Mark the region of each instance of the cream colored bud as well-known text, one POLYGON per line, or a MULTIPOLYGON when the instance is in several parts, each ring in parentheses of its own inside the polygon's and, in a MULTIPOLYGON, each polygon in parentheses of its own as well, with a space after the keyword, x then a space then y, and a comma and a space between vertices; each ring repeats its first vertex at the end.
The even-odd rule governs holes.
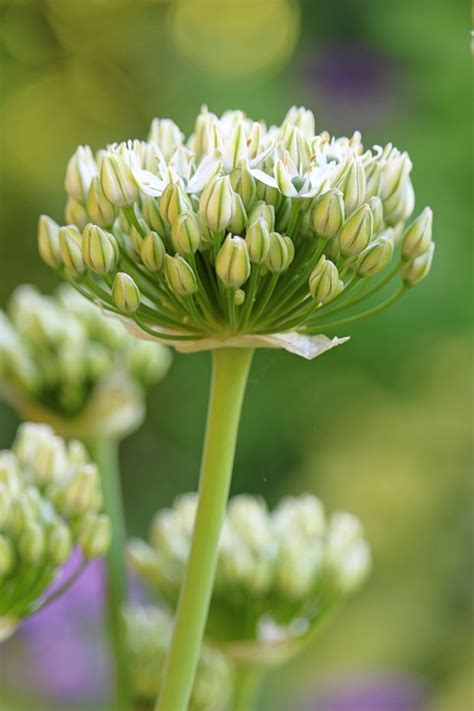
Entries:
POLYGON ((77 516, 92 510, 96 510, 101 504, 101 496, 98 472, 95 465, 89 463, 79 467, 72 477, 67 483, 62 491, 61 500, 61 504, 62 508, 67 514, 77 516))
POLYGON ((234 194, 234 207, 233 216, 231 221, 228 226, 229 231, 233 234, 240 235, 244 232, 247 221, 247 214, 243 202, 239 194, 234 194))
POLYGON ((176 294, 180 296, 190 296, 198 291, 198 286, 196 276, 192 268, 182 256, 178 255, 174 257, 166 255, 165 260, 164 271, 166 280, 171 290, 176 294))
POLYGON ((82 254, 85 262, 90 269, 100 275, 104 275, 114 271, 117 266, 119 259, 119 250, 117 242, 114 236, 97 225, 92 224, 88 224, 83 231, 82 242, 82 254))
POLYGON ((74 224, 59 228, 59 239, 61 255, 63 263, 74 276, 80 276, 87 269, 82 254, 82 236, 78 228, 74 224))
POLYGON ((402 270, 402 276, 404 283, 411 288, 421 282, 429 273, 431 268, 435 245, 432 241, 426 251, 412 261, 406 263, 402 270))
POLYGON ((432 210, 427 206, 422 212, 407 229, 404 234, 402 248, 402 254, 405 259, 412 260, 422 255, 428 250, 432 240, 432 210))
POLYGON ((265 263, 270 272, 278 273, 285 271, 290 265, 294 257, 294 246, 292 241, 289 237, 280 235, 279 233, 271 232, 269 236, 269 249, 265 263))
POLYGON ((215 268, 218 276, 227 288, 232 289, 238 289, 246 282, 250 275, 250 264, 249 255, 245 241, 243 238, 229 234, 226 238, 216 258, 215 268))
POLYGON ((155 198, 146 196, 143 201, 142 210, 143 217, 150 228, 161 236, 166 234, 166 225, 161 215, 159 203, 155 198))
POLYGON ((272 206, 276 209, 279 204, 281 196, 282 195, 278 187, 274 187, 268 185, 262 181, 257 180, 256 187, 256 196, 259 201, 261 201, 270 206, 272 206))
POLYGON ((200 213, 204 221, 212 230, 217 231, 225 229, 231 222, 235 208, 234 193, 233 193, 229 176, 224 176, 213 179, 204 189, 201 195, 199 204, 200 213))
POLYGON ((364 277, 371 277, 383 270, 390 261, 393 255, 393 243, 391 239, 382 236, 367 247, 360 256, 360 260, 357 266, 357 273, 364 277))
POLYGON ((143 263, 151 272, 159 272, 163 269, 165 258, 166 250, 162 240, 158 234, 152 231, 146 235, 141 246, 140 255, 143 263))
POLYGON ((373 236, 373 214, 368 204, 364 202, 349 218, 344 224, 339 234, 339 246, 342 254, 348 256, 357 255, 367 247, 373 236))
POLYGON ((79 202, 68 196, 65 209, 65 217, 66 223, 76 225, 81 232, 90 219, 88 213, 84 206, 79 202))
POLYGON ((266 222, 269 231, 273 231, 275 224, 275 209, 272 205, 268 205, 262 201, 258 201, 253 207, 249 214, 248 219, 248 224, 252 224, 261 218, 266 222))
POLYGON ((86 203, 87 211, 92 221, 101 227, 110 227, 114 222, 116 214, 116 209, 106 197, 102 188, 99 177, 96 177, 92 179, 89 189, 86 203))
POLYGON ((63 263, 61 254, 59 238, 59 225, 52 219, 45 215, 41 215, 38 226, 38 247, 41 258, 51 267, 55 269, 61 267, 63 263))
POLYGON ((90 559, 104 556, 107 552, 110 546, 111 538, 111 533, 110 522, 107 516, 99 514, 90 513, 83 517, 79 525, 77 532, 77 542, 82 551, 85 558, 90 559))
POLYGON ((310 220, 311 227, 317 235, 325 239, 329 239, 335 236, 339 231, 344 221, 344 202, 343 195, 339 189, 331 189, 317 199, 311 213, 310 220))
POLYGON ((91 181, 97 174, 97 167, 91 150, 89 146, 79 146, 69 161, 67 166, 65 180, 65 188, 67 193, 77 201, 83 204, 86 202, 87 195, 91 181))
POLYGON ((261 264, 266 261, 270 246, 270 234, 268 226, 264 219, 261 217, 248 226, 245 239, 247 245, 250 261, 255 264, 261 264))
POLYGON ((378 196, 373 196, 368 200, 368 204, 371 209, 373 217, 373 231, 375 235, 382 227, 384 220, 384 211, 383 204, 381 200, 378 196))
POLYGON ((247 162, 243 160, 238 167, 234 169, 230 175, 231 184, 235 193, 239 194, 242 200, 244 206, 247 210, 256 199, 256 183, 255 178, 251 175, 247 162))
POLYGON ((67 525, 59 519, 49 525, 47 537, 47 555, 49 562, 56 566, 62 565, 68 558, 72 550, 72 537, 69 529, 67 525))
POLYGON ((330 301, 341 292, 344 283, 339 279, 339 274, 335 264, 322 255, 318 263, 311 274, 309 280, 309 289, 312 296, 316 303, 324 304, 330 301))
POLYGON ((368 200, 374 196, 378 196, 379 192, 382 172, 382 167, 380 161, 373 161, 366 170, 366 184, 365 199, 368 200))
POLYGON ((133 314, 140 308, 140 292, 138 287, 132 277, 123 272, 118 272, 114 279, 112 287, 112 298, 115 305, 121 312, 128 314, 133 314))
POLYGON ((169 225, 173 224, 181 213, 192 211, 192 205, 190 199, 179 185, 174 183, 169 183, 166 187, 160 199, 160 214, 164 221, 169 225))
POLYGON ((379 195, 384 201, 395 193, 402 185, 408 177, 412 167, 412 164, 406 152, 388 158, 383 168, 380 185, 379 195))
POLYGON ((173 244, 176 251, 181 254, 186 255, 194 254, 199 249, 201 239, 199 217, 193 212, 186 212, 179 215, 176 220, 172 223, 171 232, 173 244))
POLYGON ((361 205, 365 199, 366 189, 366 181, 364 168, 360 160, 352 158, 349 162, 346 170, 335 187, 343 192, 344 198, 345 215, 349 215, 361 205))
POLYGON ((139 190, 131 169, 120 155, 110 152, 106 152, 102 158, 100 174, 100 180, 102 189, 105 196, 112 204, 118 207, 127 207, 132 205, 137 199, 139 194, 139 190))

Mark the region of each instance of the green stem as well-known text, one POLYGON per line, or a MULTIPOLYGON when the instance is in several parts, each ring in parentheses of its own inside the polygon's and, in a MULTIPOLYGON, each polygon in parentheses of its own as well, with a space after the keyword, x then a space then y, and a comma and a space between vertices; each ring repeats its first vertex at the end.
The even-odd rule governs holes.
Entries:
POLYGON ((104 508, 111 520, 112 534, 112 540, 108 556, 107 597, 106 614, 111 653, 113 658, 115 679, 115 702, 113 708, 117 711, 128 711, 131 707, 127 657, 122 609, 126 601, 126 576, 124 551, 126 538, 118 461, 118 444, 114 441, 98 439, 91 444, 91 450, 100 472, 103 490, 104 508))
POLYGON ((161 690, 155 707, 156 711, 185 711, 188 705, 201 648, 213 586, 217 559, 219 539, 225 514, 232 472, 241 409, 253 351, 249 349, 224 348, 213 351, 213 371, 206 431, 199 486, 199 500, 190 555, 180 596, 172 641, 165 668, 161 690))
POLYGON ((233 698, 231 704, 231 711, 253 711, 259 689, 262 673, 260 669, 246 666, 241 666, 236 669, 233 698))

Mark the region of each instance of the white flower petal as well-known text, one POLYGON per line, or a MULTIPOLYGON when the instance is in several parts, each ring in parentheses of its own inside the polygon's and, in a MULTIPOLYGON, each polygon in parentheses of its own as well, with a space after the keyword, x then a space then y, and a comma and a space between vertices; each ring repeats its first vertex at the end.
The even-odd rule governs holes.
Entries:
POLYGON ((135 168, 132 171, 134 178, 140 190, 147 195, 153 197, 161 196, 166 183, 150 172, 151 171, 135 168))
POLYGON ((220 172, 222 165, 221 161, 212 156, 208 156, 203 159, 192 178, 191 178, 186 187, 186 193, 200 193, 206 185, 220 172))
POLYGON ((257 180, 265 184, 270 187, 278 188, 278 184, 274 177, 269 175, 263 171, 259 169, 254 168, 250 170, 251 175, 257 180))

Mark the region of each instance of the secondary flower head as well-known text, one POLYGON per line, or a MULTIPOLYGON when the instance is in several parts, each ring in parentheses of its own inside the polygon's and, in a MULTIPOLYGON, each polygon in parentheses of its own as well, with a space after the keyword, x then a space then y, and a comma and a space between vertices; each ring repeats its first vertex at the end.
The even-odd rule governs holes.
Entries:
POLYGON ((110 540, 110 521, 102 512, 102 500, 98 470, 90 460, 83 445, 77 439, 67 443, 47 426, 26 423, 20 426, 13 448, 0 452, 0 639, 11 634, 20 620, 46 602, 43 594, 47 588, 60 574, 62 566, 76 546, 81 550, 84 562, 106 554, 110 540))
MULTIPOLYGON (((333 605, 360 585, 370 569, 370 551, 360 521, 351 514, 339 512, 327 519, 322 504, 316 497, 309 495, 284 499, 274 511, 270 512, 262 500, 242 494, 231 500, 221 537, 216 577, 207 630, 209 640, 220 645, 237 660, 255 656, 272 661, 289 654, 333 605)), ((136 538, 129 543, 129 558, 134 568, 147 580, 160 596, 172 604, 176 603, 190 548, 197 501, 196 494, 188 494, 177 499, 171 509, 165 509, 157 513, 151 526, 150 544, 136 538)))
MULTIPOLYGON (((80 147, 69 162, 66 177, 68 227, 60 228, 52 219, 41 217, 38 243, 43 260, 56 269, 83 294, 123 320, 136 335, 169 343, 182 350, 204 350, 224 345, 282 347, 310 358, 342 341, 320 335, 335 326, 366 316, 363 302, 381 291, 388 281, 401 277, 396 299, 426 276, 431 264, 431 212, 429 208, 406 230, 414 205, 410 157, 391 145, 364 150, 358 131, 350 138, 333 138, 325 131, 315 135, 315 120, 310 110, 291 108, 280 127, 253 121, 240 111, 226 111, 220 118, 203 108, 188 139, 172 121, 154 119, 147 141, 135 140, 108 146, 94 155, 89 147, 80 147), (340 323, 341 312, 349 313, 340 323)), ((395 300, 395 295, 366 311, 369 316, 395 300)))
MULTIPOLYGON (((146 703, 155 699, 160 689, 167 651, 171 640, 173 621, 169 614, 161 608, 150 605, 146 606, 134 604, 127 607, 124 612, 129 668, 134 697, 137 701, 146 703)), ((225 657, 220 652, 205 645, 201 652, 201 656, 194 683, 189 707, 191 711, 210 711, 223 708, 229 699, 232 682, 232 670, 225 657)))
MULTIPOLYGON (((54 296, 44 296, 31 286, 21 286, 13 293, 5 314, 0 311, 0 390, 24 418, 49 423, 61 434, 85 438, 100 431, 103 436, 122 436, 139 425, 144 415, 144 389, 165 376, 170 363, 170 351, 163 346, 136 340, 114 319, 106 318, 97 307, 64 284, 54 296)), ((87 238, 87 248, 92 250, 91 242, 87 238)), ((98 235, 100 228, 93 228, 98 235)))

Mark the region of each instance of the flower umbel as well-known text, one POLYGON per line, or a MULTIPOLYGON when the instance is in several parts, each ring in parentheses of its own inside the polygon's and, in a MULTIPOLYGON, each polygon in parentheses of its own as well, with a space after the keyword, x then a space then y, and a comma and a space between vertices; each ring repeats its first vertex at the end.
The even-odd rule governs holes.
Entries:
POLYGON ((84 295, 127 322, 135 334, 169 343, 184 350, 202 350, 220 346, 282 346, 311 358, 335 343, 320 336, 312 350, 307 345, 316 335, 366 315, 363 304, 399 275, 401 279, 397 292, 366 311, 369 316, 395 300, 427 275, 431 262, 431 213, 427 208, 407 231, 404 226, 414 207, 410 157, 390 144, 364 151, 358 131, 350 138, 315 133, 312 112, 292 107, 280 127, 253 121, 240 111, 227 111, 219 118, 204 107, 187 142, 174 122, 154 120, 148 139, 109 145, 94 156, 89 147, 79 147, 68 166, 65 184, 68 193, 67 220, 74 224, 65 230, 44 215, 40 220, 39 239, 40 254, 84 295), (333 321, 333 313, 348 312, 347 319, 333 321), (292 333, 299 342, 290 347, 292 333))
POLYGON ((102 500, 98 469, 91 462, 83 445, 78 440, 67 443, 47 426, 27 423, 21 425, 12 449, 0 452, 0 638, 12 632, 18 621, 45 604, 49 599, 42 594, 60 573, 61 568, 75 545, 81 550, 84 562, 106 554, 110 543, 110 525, 108 517, 102 513, 102 500))

